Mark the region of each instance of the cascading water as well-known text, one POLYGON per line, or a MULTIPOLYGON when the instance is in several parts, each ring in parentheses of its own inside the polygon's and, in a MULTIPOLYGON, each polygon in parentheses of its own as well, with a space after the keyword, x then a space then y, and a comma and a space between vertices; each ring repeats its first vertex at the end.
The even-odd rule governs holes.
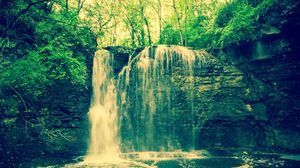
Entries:
POLYGON ((115 82, 111 68, 110 64, 112 59, 108 51, 100 50, 95 53, 94 60, 92 82, 93 88, 93 92, 92 103, 88 114, 89 116, 91 128, 90 135, 90 144, 88 154, 85 159, 86 163, 87 162, 112 161, 118 159, 119 153, 119 140, 117 135, 118 133, 118 120, 116 98, 116 93, 115 82))
POLYGON ((145 49, 139 54, 130 58, 127 66, 123 68, 116 81, 116 74, 113 74, 111 65, 114 65, 113 58, 108 51, 101 50, 96 52, 94 59, 93 76, 93 95, 89 115, 91 126, 91 133, 89 150, 84 162, 67 164, 65 168, 94 167, 156 167, 247 167, 248 164, 241 159, 234 157, 215 156, 204 150, 195 150, 195 142, 198 142, 197 136, 202 125, 200 121, 205 120, 205 116, 201 115, 203 108, 199 108, 203 99, 199 99, 199 94, 202 82, 210 82, 205 73, 215 74, 215 71, 209 67, 215 63, 205 51, 196 51, 190 50, 184 47, 174 46, 158 46, 156 47, 149 47, 145 49))
POLYGON ((184 83, 193 88, 194 84, 194 76, 195 72, 204 67, 206 51, 194 51, 184 47, 176 46, 158 46, 156 47, 149 47, 145 49, 128 63, 128 66, 124 67, 119 75, 118 82, 118 106, 120 107, 121 121, 121 126, 122 150, 127 152, 136 151, 172 151, 183 148, 190 150, 194 149, 195 137, 195 130, 193 118, 195 118, 194 103, 193 99, 194 93, 192 89, 188 91, 182 90, 174 90, 174 83, 180 78, 189 79, 184 83), (175 113, 177 109, 174 97, 178 96, 178 92, 184 92, 188 103, 186 107, 186 111, 190 116, 190 121, 186 121, 189 128, 188 130, 182 130, 175 128, 180 121, 176 121, 174 116, 179 115, 175 113), (177 138, 183 133, 187 135, 184 139, 177 138))
POLYGON ((103 163, 113 163, 129 165, 138 165, 142 167, 149 167, 139 160, 152 159, 157 160, 161 155, 163 159, 174 159, 178 157, 187 157, 198 158, 202 157, 200 153, 177 152, 182 149, 193 150, 194 148, 195 135, 194 122, 195 115, 193 98, 194 94, 193 91, 181 89, 175 84, 182 79, 187 80, 184 83, 192 88, 194 85, 194 78, 195 72, 204 67, 206 52, 190 50, 184 47, 174 46, 159 46, 155 47, 148 47, 135 57, 130 57, 128 65, 124 67, 116 80, 111 67, 113 58, 108 51, 100 50, 95 53, 94 60, 92 85, 93 83, 93 93, 92 102, 89 113, 91 129, 90 134, 90 143, 87 155, 83 164, 101 163, 104 167, 103 163), (176 98, 179 92, 185 93, 186 111, 182 114, 177 114, 176 98), (188 126, 183 129, 177 129, 178 124, 188 126), (181 121, 182 116, 190 116, 181 121), (181 134, 187 135, 182 139, 180 139, 181 134), (134 157, 137 162, 132 161, 134 157))

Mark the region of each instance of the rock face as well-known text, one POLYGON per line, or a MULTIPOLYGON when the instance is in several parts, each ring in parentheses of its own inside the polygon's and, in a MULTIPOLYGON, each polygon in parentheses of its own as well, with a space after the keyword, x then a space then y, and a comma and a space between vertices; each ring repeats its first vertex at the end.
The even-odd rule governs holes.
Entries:
MULTIPOLYGON (((90 94, 88 89, 65 86, 61 85, 58 92, 54 95, 48 96, 53 100, 51 105, 36 112, 34 116, 30 113, 26 115, 21 116, 17 114, 14 116, 10 115, 5 117, 1 125, 1 143, 0 148, 1 152, 0 157, 1 157, 0 166, 6 167, 15 166, 23 162, 34 162, 34 159, 53 158, 68 159, 78 155, 82 155, 86 152, 88 135, 88 123, 86 114, 89 108, 90 94)), ((62 160, 57 159, 57 163, 62 160)))
MULTIPOLYGON (((185 73, 184 67, 178 62, 172 73, 165 76, 171 81, 170 97, 165 97, 161 98, 162 102, 158 104, 155 112, 151 118, 149 111, 144 114, 138 113, 143 107, 138 105, 143 98, 137 92, 142 86, 135 85, 135 80, 128 85, 133 88, 129 90, 129 102, 125 102, 127 109, 122 111, 123 106, 120 104, 122 149, 125 151, 140 150, 173 150, 177 148, 188 150, 195 149, 221 147, 255 147, 290 150, 299 150, 300 146, 299 119, 299 110, 298 106, 299 94, 298 90, 299 84, 299 61, 276 59, 269 59, 273 55, 265 56, 255 57, 246 67, 235 62, 231 64, 221 58, 225 53, 214 56, 210 55, 206 55, 206 62, 203 68, 195 70, 193 76, 193 82, 190 81, 191 76, 185 73), (152 137, 148 135, 147 126, 152 119, 154 132, 152 137), (148 144, 146 147, 140 144, 148 144), (151 141, 155 144, 150 145, 151 141)), ((149 96, 161 95, 166 96, 167 88, 162 88, 159 91, 155 90, 149 96)), ((136 75, 137 66, 134 62, 131 68, 131 75, 136 75)), ((225 55, 229 58, 238 60, 238 59, 225 55)), ((120 64, 125 65, 127 60, 120 64)), ((272 51, 269 50, 270 53, 277 53, 272 51)), ((118 96, 122 98, 122 93, 118 96)))
MULTIPOLYGON (((227 103, 229 104, 234 104, 238 99, 243 100, 234 106, 237 107, 242 104, 248 109, 250 116, 240 117, 236 117, 242 115, 234 115, 230 117, 224 117, 224 112, 219 116, 213 117, 211 121, 206 124, 207 130, 211 129, 216 131, 216 133, 209 133, 202 131, 203 135, 201 134, 199 138, 205 141, 205 135, 213 139, 220 139, 222 145, 228 146, 233 145, 238 146, 244 144, 252 146, 272 147, 276 147, 293 150, 299 150, 299 126, 299 110, 298 106, 299 102, 299 74, 295 73, 299 67, 299 62, 278 60, 265 60, 253 63, 247 66, 252 66, 253 69, 243 69, 243 77, 252 88, 243 87, 233 92, 233 99, 227 103)), ((214 104, 215 109, 220 102, 218 102, 214 104)), ((207 141, 209 145, 212 141, 207 141)), ((229 89, 225 87, 224 89, 229 89)))
POLYGON ((108 50, 113 56, 113 65, 112 65, 114 73, 117 75, 118 75, 123 68, 125 66, 126 66, 130 57, 134 57, 135 56, 141 52, 143 48, 139 48, 135 49, 127 47, 117 46, 113 46, 115 47, 107 47, 103 49, 108 50))
MULTIPOLYGON (((293 150, 298 150, 299 148, 299 124, 299 114, 297 110, 297 106, 295 101, 299 101, 299 93, 296 92, 289 95, 281 91, 281 87, 275 87, 269 84, 272 81, 263 81, 254 74, 246 70, 240 71, 238 68, 228 73, 221 72, 221 78, 222 80, 220 89, 204 91, 198 93, 207 99, 203 102, 210 104, 211 109, 208 110, 212 116, 210 116, 200 132, 199 137, 200 146, 213 146, 218 145, 227 147, 232 146, 236 147, 240 146, 253 147, 274 147, 293 150), (240 75, 234 76, 238 71, 240 75)), ((297 76, 290 76, 290 83, 298 83, 297 76)), ((260 73, 268 76, 268 70, 260 73)), ((290 88, 287 90, 293 89, 293 85, 291 86, 286 86, 285 89, 290 88)), ((208 78, 212 79, 216 77, 211 76, 208 78)), ((213 86, 219 83, 213 83, 212 86, 213 86)))
MULTIPOLYGON (((260 138, 261 146, 276 147, 292 150, 299 150, 300 146, 299 141, 299 132, 300 128, 299 119, 300 114, 299 107, 300 94, 299 90, 300 68, 299 47, 298 43, 300 39, 298 33, 294 33, 300 28, 299 19, 292 19, 296 13, 300 14, 299 9, 294 14, 285 19, 289 20, 283 24, 278 28, 274 28, 270 29, 269 33, 265 33, 260 39, 238 45, 233 45, 213 52, 214 55, 224 62, 230 62, 249 77, 249 82, 254 81, 258 81, 264 85, 253 84, 253 86, 257 88, 262 87, 259 99, 249 103, 256 114, 258 110, 260 115, 265 113, 262 118, 257 121, 257 117, 253 119, 258 123, 251 127, 258 130, 253 133, 257 133, 260 138)), ((239 124, 232 123, 231 126, 234 131, 244 127, 239 124)), ((223 125, 221 124, 210 123, 210 127, 220 127, 223 125)), ((249 140, 254 138, 252 135, 249 140)), ((225 124, 230 120, 226 120, 225 124)))

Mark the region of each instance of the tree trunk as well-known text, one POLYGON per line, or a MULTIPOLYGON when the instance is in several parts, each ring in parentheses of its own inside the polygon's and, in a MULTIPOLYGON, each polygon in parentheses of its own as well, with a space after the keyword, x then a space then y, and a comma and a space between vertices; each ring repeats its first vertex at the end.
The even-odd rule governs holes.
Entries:
POLYGON ((144 21, 146 25, 147 29, 148 38, 148 42, 150 46, 152 45, 151 34, 149 24, 147 19, 144 15, 143 19, 144 17, 144 21))
POLYGON ((131 38, 131 45, 132 47, 136 47, 135 39, 136 33, 136 31, 134 23, 133 23, 128 15, 125 15, 126 18, 128 22, 128 27, 127 27, 130 32, 131 38))
POLYGON ((187 30, 187 18, 189 17, 188 15, 189 9, 189 5, 187 1, 188 0, 184 0, 185 7, 184 8, 184 13, 185 11, 184 16, 184 23, 183 28, 184 26, 183 30, 184 28, 184 44, 182 45, 186 46, 188 45, 188 41, 187 30))
POLYGON ((66 10, 68 13, 69 4, 68 0, 66 0, 66 10))
POLYGON ((177 10, 176 4, 175 0, 172 0, 173 4, 173 8, 176 15, 177 20, 178 24, 179 31, 180 37, 180 45, 184 45, 183 33, 182 29, 181 18, 177 10))
POLYGON ((158 0, 158 14, 159 28, 159 40, 160 42, 162 38, 161 34, 162 30, 162 9, 161 0, 158 0))
MULTIPOLYGON (((140 13, 142 17, 147 29, 148 43, 150 45, 152 45, 151 35, 149 23, 147 17, 145 15, 144 2, 141 1, 143 0, 139 0, 140 6, 141 8, 140 13)), ((143 25, 142 28, 143 30, 143 25)), ((144 43, 145 45, 145 42, 144 43)))
POLYGON ((140 40, 141 38, 140 43, 141 46, 145 46, 145 31, 143 27, 141 27, 141 37, 140 40))

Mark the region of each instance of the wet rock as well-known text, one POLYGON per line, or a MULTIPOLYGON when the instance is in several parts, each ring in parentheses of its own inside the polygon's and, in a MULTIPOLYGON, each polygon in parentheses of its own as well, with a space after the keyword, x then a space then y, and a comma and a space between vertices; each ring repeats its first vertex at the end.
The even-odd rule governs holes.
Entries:
POLYGON ((252 107, 252 111, 255 112, 254 117, 257 120, 268 120, 267 112, 267 108, 265 104, 263 103, 255 103, 257 104, 253 104, 252 107))

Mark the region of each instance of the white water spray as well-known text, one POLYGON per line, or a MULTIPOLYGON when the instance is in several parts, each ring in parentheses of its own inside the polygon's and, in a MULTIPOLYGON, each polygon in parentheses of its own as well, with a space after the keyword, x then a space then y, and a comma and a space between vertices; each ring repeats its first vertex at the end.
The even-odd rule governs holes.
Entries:
MULTIPOLYGON (((173 85, 181 79, 189 79, 185 82, 190 88, 194 88, 194 77, 196 70, 205 67, 205 58, 208 53, 200 49, 199 51, 191 50, 185 47, 177 46, 170 46, 160 45, 155 47, 147 47, 138 55, 129 61, 128 66, 125 66, 119 75, 117 89, 122 100, 117 102, 120 108, 121 120, 125 125, 120 125, 127 134, 122 138, 122 143, 127 143, 121 148, 127 152, 136 151, 173 151, 182 148, 177 139, 175 127, 176 123, 172 123, 175 115, 174 113, 177 109, 173 106, 176 104, 172 98, 176 96, 173 85), (129 137, 126 141, 125 137, 129 137)), ((194 104, 193 98, 195 93, 191 90, 184 90, 188 99, 186 106, 192 119, 195 115, 194 104)), ((193 121, 189 121, 190 130, 185 130, 189 135, 190 150, 194 149, 196 134, 193 121)))
POLYGON ((90 141, 88 153, 85 159, 85 162, 108 162, 114 161, 119 159, 119 149, 118 128, 118 120, 116 98, 116 94, 115 81, 113 77, 113 73, 111 68, 110 63, 112 59, 108 51, 100 50, 95 53, 93 67, 93 75, 92 79, 93 91, 92 103, 88 114, 89 116, 91 127, 90 137, 90 141))

